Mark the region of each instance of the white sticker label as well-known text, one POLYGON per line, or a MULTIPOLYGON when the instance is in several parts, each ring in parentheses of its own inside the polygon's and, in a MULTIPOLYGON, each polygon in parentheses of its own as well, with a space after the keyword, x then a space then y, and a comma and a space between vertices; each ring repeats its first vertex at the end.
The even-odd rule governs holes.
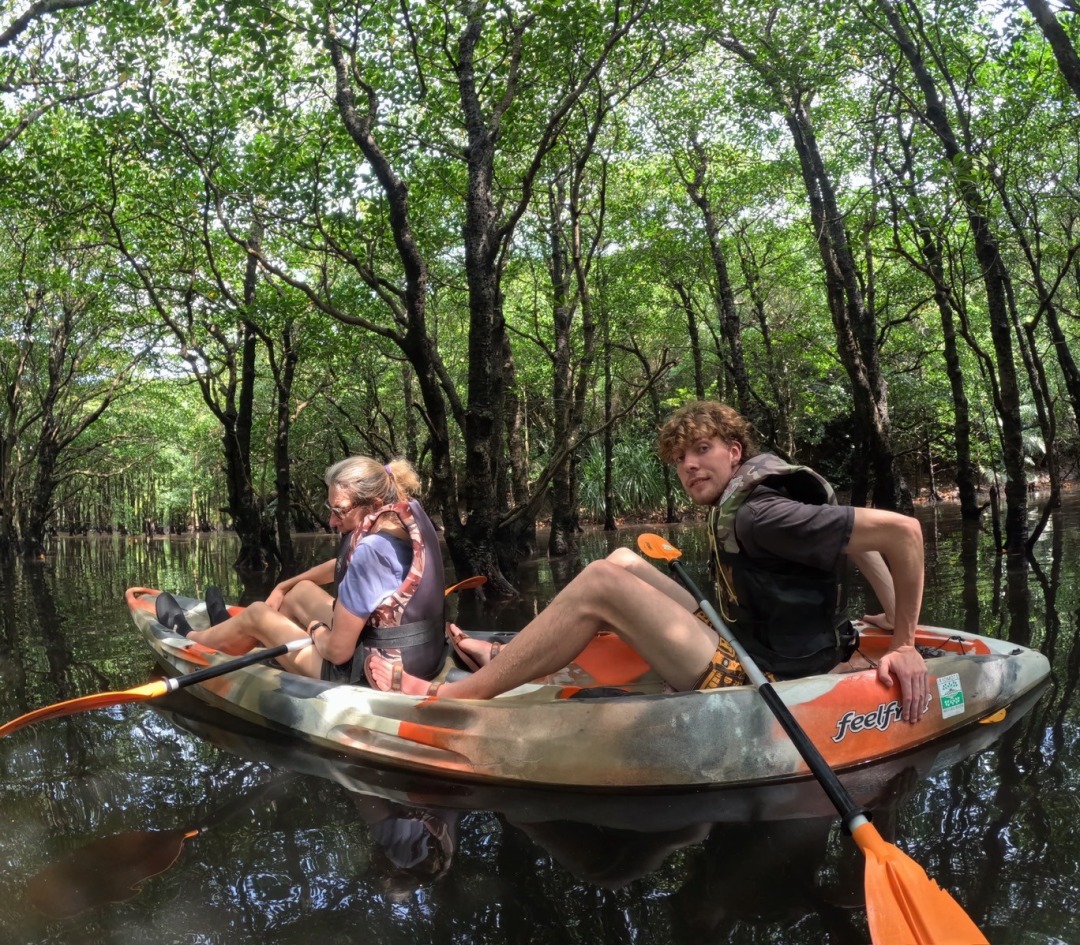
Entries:
POLYGON ((965 702, 960 680, 959 674, 952 674, 936 679, 943 719, 944 719, 965 713, 965 702))

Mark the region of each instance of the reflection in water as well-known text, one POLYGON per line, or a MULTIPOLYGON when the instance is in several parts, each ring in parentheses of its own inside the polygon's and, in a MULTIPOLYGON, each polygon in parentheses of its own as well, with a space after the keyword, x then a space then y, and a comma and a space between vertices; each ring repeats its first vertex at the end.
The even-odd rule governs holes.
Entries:
MULTIPOLYGON (((753 791, 629 798, 499 791, 332 763, 262 732, 254 743, 236 732, 213 734, 212 719, 192 717, 188 700, 165 712, 132 705, 51 722, 0 741, 0 942, 268 942, 472 942, 851 943, 868 940, 862 908, 862 856, 840 832, 815 784, 772 795, 753 791), (32 879, 109 839, 153 832, 171 846, 118 848, 122 866, 82 866, 100 881, 35 910, 25 898, 32 879), (260 787, 289 773, 278 797, 260 799, 260 787), (135 895, 108 894, 107 878, 130 893, 134 869, 135 895)), ((879 830, 948 887, 994 943, 1080 942, 1075 864, 1080 858, 1078 730, 1073 698, 1080 669, 1080 502, 1071 497, 1026 562, 997 557, 988 538, 945 507, 926 512, 928 581, 923 621, 1006 637, 1044 649, 1054 663, 1054 685, 1026 716, 1017 711, 1000 728, 978 727, 965 743, 844 777, 861 802, 874 804, 879 830)), ((149 542, 91 538, 62 540, 46 564, 4 566, 0 573, 0 718, 76 695, 140 684, 155 673, 121 603, 124 587, 143 584, 190 592, 215 582, 242 602, 264 597, 272 580, 245 588, 227 565, 236 555, 228 540, 198 538, 149 542)), ((450 600, 463 627, 523 626, 579 566, 538 559, 523 564, 521 599, 493 607, 474 592, 450 600)), ((636 531, 587 534, 583 561, 635 543, 636 531)), ((705 535, 685 528, 676 540, 704 584, 705 535)), ((332 540, 324 536, 299 543, 310 562, 326 558, 332 540)), ((866 587, 854 582, 853 611, 873 608, 866 587)))

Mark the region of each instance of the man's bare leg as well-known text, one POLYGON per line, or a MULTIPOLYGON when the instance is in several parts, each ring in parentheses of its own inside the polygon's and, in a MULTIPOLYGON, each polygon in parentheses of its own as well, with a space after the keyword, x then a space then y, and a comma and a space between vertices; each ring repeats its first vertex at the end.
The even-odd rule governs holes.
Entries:
MULTIPOLYGON (((528 625, 499 651, 499 656, 466 679, 443 684, 438 695, 459 698, 489 698, 564 667, 582 652, 598 631, 612 630, 628 643, 675 689, 690 689, 707 666, 716 649, 717 635, 689 611, 682 601, 620 564, 606 559, 589 565, 528 625)), ((379 686, 389 685, 392 663, 376 656, 368 661, 371 675, 379 686)), ((403 691, 418 695, 426 692, 430 683, 407 675, 403 677, 403 691)))
MULTIPOLYGON (((692 613, 698 607, 692 595, 679 584, 628 548, 619 548, 607 556, 606 561, 620 567, 664 594, 680 606, 692 613)), ((455 646, 465 652, 481 667, 487 664, 491 658, 492 648, 490 642, 465 636, 455 641, 455 646)), ((501 657, 502 646, 499 651, 501 657)))

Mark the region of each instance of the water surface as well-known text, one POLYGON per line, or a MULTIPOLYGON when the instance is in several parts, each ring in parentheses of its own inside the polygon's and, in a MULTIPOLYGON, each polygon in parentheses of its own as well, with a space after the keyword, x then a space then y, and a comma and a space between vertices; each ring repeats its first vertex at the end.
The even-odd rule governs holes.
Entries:
MULTIPOLYGON (((39 724, 0 742, 0 942, 7 943, 417 943, 786 943, 866 943, 862 895, 863 856, 841 833, 812 783, 775 819, 775 798, 748 791, 619 799, 484 789, 337 762, 275 736, 244 730, 187 698, 164 705, 119 707, 39 724)), ((1080 496, 1071 496, 1028 562, 995 556, 988 534, 963 528, 953 507, 920 510, 928 550, 924 622, 1003 637, 1044 650, 1054 665, 1053 683, 1029 712, 912 758, 859 772, 850 783, 874 802, 878 828, 952 892, 995 945, 1080 944, 1080 816, 1077 712, 1073 705, 1080 657, 1080 496)), ((122 604, 124 588, 138 584, 193 593, 218 582, 233 600, 262 597, 267 586, 243 586, 229 566, 236 546, 227 539, 127 540, 89 537, 60 539, 45 564, 0 568, 0 719, 86 692, 131 687, 152 678, 156 668, 122 604)), ((521 567, 519 601, 485 608, 470 596, 455 602, 462 625, 518 628, 581 566, 538 558, 521 567)), ((584 561, 635 541, 635 530, 587 534, 584 561)), ((704 552, 702 531, 687 527, 671 533, 690 559, 704 552)), ((312 562, 333 552, 331 539, 311 537, 303 545, 312 562)), ((852 610, 873 606, 856 580, 852 610)))

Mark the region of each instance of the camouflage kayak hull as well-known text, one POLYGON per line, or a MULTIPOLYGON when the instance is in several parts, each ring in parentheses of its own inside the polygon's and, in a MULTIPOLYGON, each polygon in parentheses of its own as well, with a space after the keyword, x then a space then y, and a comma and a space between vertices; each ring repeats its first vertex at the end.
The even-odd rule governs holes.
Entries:
MULTIPOLYGON (((649 669, 613 636, 603 635, 575 663, 562 672, 485 701, 419 698, 356 686, 330 684, 284 672, 273 665, 256 664, 216 678, 187 690, 204 702, 259 725, 285 732, 317 746, 376 763, 486 782, 617 791, 777 784, 811 777, 802 760, 756 691, 751 687, 668 694, 649 669)), ((1049 663, 1042 653, 1007 642, 939 628, 920 628, 918 644, 940 648, 943 654, 929 659, 932 699, 927 715, 915 726, 899 721, 899 689, 880 685, 873 670, 810 677, 778 684, 774 687, 832 766, 842 771, 912 751, 986 720, 994 719, 1049 676, 1049 663)), ((164 669, 174 676, 224 662, 230 657, 181 637, 160 625, 153 614, 156 591, 134 587, 127 592, 128 607, 164 669)), ((888 635, 863 627, 862 652, 872 659, 887 647, 888 635)), ((193 626, 206 626, 205 604, 178 597, 193 626)))

